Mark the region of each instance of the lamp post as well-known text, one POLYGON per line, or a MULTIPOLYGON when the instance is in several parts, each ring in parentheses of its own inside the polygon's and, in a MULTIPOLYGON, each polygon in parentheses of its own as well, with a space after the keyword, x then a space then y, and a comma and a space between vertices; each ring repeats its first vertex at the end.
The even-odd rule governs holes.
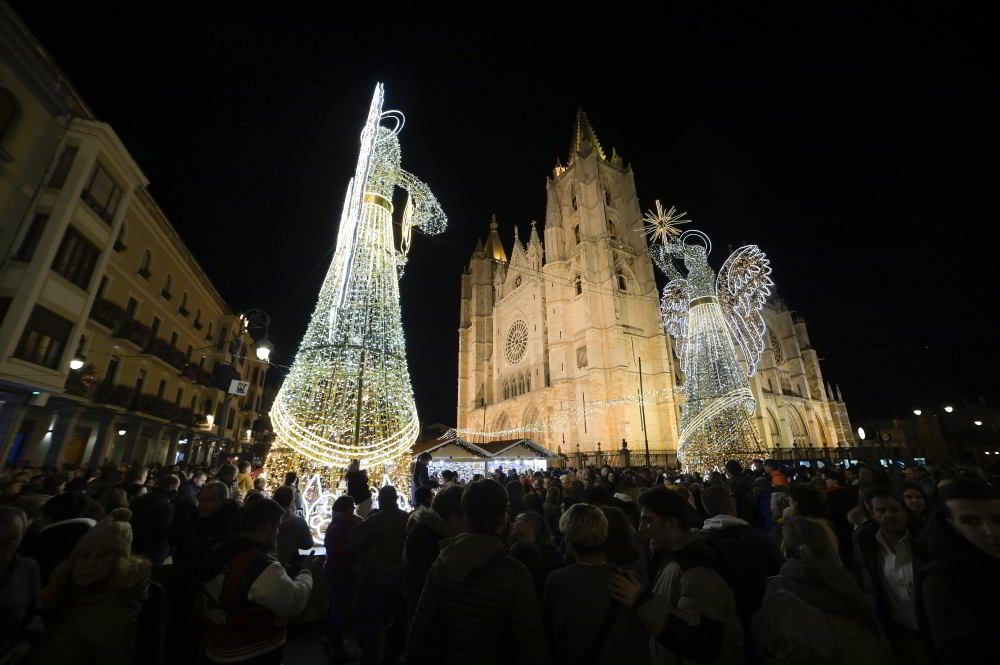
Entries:
MULTIPOLYGON (((238 361, 245 349, 243 334, 252 330, 264 329, 264 334, 257 342, 256 356, 258 360, 268 364, 270 355, 273 350, 273 345, 267 337, 271 320, 269 315, 261 309, 252 308, 242 312, 239 316, 242 325, 236 336, 229 345, 229 351, 232 357, 230 367, 234 375, 238 361)), ((230 412, 229 386, 224 386, 223 406, 218 423, 218 434, 220 439, 224 438, 230 412)))

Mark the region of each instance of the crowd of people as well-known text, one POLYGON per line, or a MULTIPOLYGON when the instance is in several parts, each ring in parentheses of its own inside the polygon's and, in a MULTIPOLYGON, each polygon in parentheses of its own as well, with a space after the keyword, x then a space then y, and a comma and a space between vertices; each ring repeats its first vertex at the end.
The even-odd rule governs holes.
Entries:
POLYGON ((978 470, 854 466, 818 468, 757 461, 749 469, 734 461, 705 476, 649 467, 495 471, 465 479, 449 468, 431 474, 429 454, 417 459, 405 498, 392 486, 374 487, 357 462, 347 468, 321 543, 313 534, 294 472, 270 492, 250 462, 224 463, 214 468, 106 466, 97 470, 12 469, 0 474, 0 665, 212 663, 281 664, 290 622, 320 603, 329 661, 367 665, 440 663, 590 665, 620 663, 881 663, 911 665, 991 662, 1000 648, 1000 491, 994 478, 978 470), (326 555, 303 554, 322 547, 326 555))

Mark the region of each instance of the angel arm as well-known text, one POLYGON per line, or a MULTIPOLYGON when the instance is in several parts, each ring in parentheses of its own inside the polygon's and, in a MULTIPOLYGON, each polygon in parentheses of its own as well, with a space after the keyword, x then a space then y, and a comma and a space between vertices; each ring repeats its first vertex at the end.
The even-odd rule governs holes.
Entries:
POLYGON ((412 201, 413 209, 413 214, 409 224, 417 227, 425 233, 433 235, 443 232, 447 225, 447 218, 437 200, 427 185, 412 174, 400 168, 397 185, 407 191, 412 201))
POLYGON ((654 244, 649 247, 649 252, 650 256, 656 265, 667 275, 672 279, 683 279, 683 276, 673 263, 672 257, 675 255, 680 255, 676 248, 671 245, 654 244))
POLYGON ((675 352, 678 358, 682 358, 687 336, 688 316, 688 311, 690 296, 690 285, 686 279, 678 277, 672 280, 664 287, 660 307, 661 316, 665 330, 674 340, 675 352))

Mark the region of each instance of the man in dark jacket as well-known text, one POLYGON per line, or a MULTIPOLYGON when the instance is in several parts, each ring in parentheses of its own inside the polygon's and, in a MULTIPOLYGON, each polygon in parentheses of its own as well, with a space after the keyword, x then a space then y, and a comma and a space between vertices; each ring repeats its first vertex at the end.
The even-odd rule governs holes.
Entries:
POLYGON ((827 516, 831 522, 835 534, 839 540, 841 560, 848 563, 851 559, 852 549, 853 527, 847 519, 847 514, 858 505, 858 488, 846 485, 846 477, 842 471, 830 468, 823 471, 826 487, 824 494, 824 500, 827 516))
POLYGON ((51 574, 59 563, 67 559, 80 539, 97 523, 94 519, 83 516, 88 507, 87 498, 81 493, 68 492, 54 496, 43 504, 41 519, 33 525, 21 548, 21 553, 27 557, 33 559, 38 565, 42 587, 46 585, 51 574))
POLYGON ((439 543, 442 539, 455 536, 462 532, 464 524, 461 503, 463 489, 458 486, 450 486, 438 492, 434 497, 430 508, 419 508, 409 517, 414 525, 407 536, 403 555, 406 602, 409 617, 413 616, 429 571, 439 553, 439 543))
POLYGON ((389 660, 401 651, 405 637, 402 600, 402 566, 408 514, 399 508, 397 491, 391 486, 383 486, 378 493, 378 511, 370 514, 364 522, 354 528, 350 536, 350 542, 357 549, 359 565, 359 579, 357 607, 358 639, 362 652, 361 665, 375 665, 389 660), (385 658, 379 656, 383 625, 385 629, 385 658))
POLYGON ((768 578, 779 573, 783 560, 773 540, 766 531, 753 527, 744 520, 735 516, 736 511, 733 499, 725 486, 715 486, 704 489, 701 500, 707 516, 701 532, 720 555, 726 570, 726 578, 733 590, 737 608, 744 630, 744 636, 748 652, 752 651, 750 643, 750 620, 760 607, 766 587, 768 578))
POLYGON ((752 494, 754 478, 751 474, 744 472, 742 465, 738 460, 730 460, 725 463, 726 474, 735 509, 736 516, 754 526, 761 526, 756 523, 755 507, 752 494))
POLYGON ((932 527, 928 541, 932 561, 921 570, 919 585, 922 608, 926 616, 940 665, 992 662, 1000 651, 1000 601, 1000 491, 978 480, 959 477, 940 490, 944 508, 932 527))
POLYGON ((874 521, 860 529, 855 535, 854 563, 861 587, 875 602, 875 609, 894 649, 898 662, 908 665, 931 665, 929 645, 921 634, 916 597, 915 574, 927 561, 927 552, 923 545, 911 537, 907 525, 907 514, 900 500, 888 488, 873 488, 865 495, 874 521))
POLYGON ((157 484, 147 493, 136 498, 131 505, 132 514, 131 521, 133 532, 132 553, 147 557, 152 563, 157 572, 170 552, 170 528, 175 509, 174 502, 180 482, 175 475, 162 475, 157 480, 157 484))
POLYGON ((505 665, 515 659, 521 665, 532 665, 550 662, 541 610, 535 593, 531 575, 523 565, 509 555, 500 537, 507 527, 507 495, 502 486, 491 480, 481 480, 468 485, 462 495, 462 511, 469 531, 443 542, 440 554, 429 572, 410 630, 406 653, 406 665, 425 665, 440 662, 444 653, 448 663, 475 663, 479 665, 505 665))
POLYGON ((419 454, 416 462, 413 468, 411 483, 411 503, 417 505, 416 494, 417 487, 437 487, 437 482, 431 480, 429 476, 428 465, 432 458, 430 453, 426 452, 419 454))

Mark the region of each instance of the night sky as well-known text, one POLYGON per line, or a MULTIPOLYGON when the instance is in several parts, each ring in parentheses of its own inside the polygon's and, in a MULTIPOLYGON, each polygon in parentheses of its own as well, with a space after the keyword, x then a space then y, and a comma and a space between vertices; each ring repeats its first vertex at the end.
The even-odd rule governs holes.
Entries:
POLYGON ((411 372, 421 416, 427 422, 454 422, 460 274, 495 212, 509 248, 515 223, 525 238, 532 218, 544 223, 545 180, 558 156, 565 161, 576 108, 583 105, 608 153, 613 145, 634 170, 643 210, 657 199, 686 211, 718 247, 754 241, 771 256, 779 295, 806 319, 828 381, 839 383, 855 421, 950 400, 997 398, 997 260, 989 237, 996 223, 997 73, 988 63, 989 21, 956 9, 843 9, 808 14, 714 13, 698 9, 644 16, 576 9, 545 20, 537 11, 471 17, 461 26, 383 7, 353 20, 328 9, 297 13, 128 12, 88 3, 13 2, 14 6, 99 117, 113 126, 150 180, 151 191, 223 295, 234 308, 261 307, 271 314, 276 363, 289 363, 315 302, 332 250, 345 187, 355 167, 360 129, 376 80, 387 84, 386 107, 404 110, 403 166, 429 184, 451 220, 445 235, 416 238, 401 288, 411 372))

